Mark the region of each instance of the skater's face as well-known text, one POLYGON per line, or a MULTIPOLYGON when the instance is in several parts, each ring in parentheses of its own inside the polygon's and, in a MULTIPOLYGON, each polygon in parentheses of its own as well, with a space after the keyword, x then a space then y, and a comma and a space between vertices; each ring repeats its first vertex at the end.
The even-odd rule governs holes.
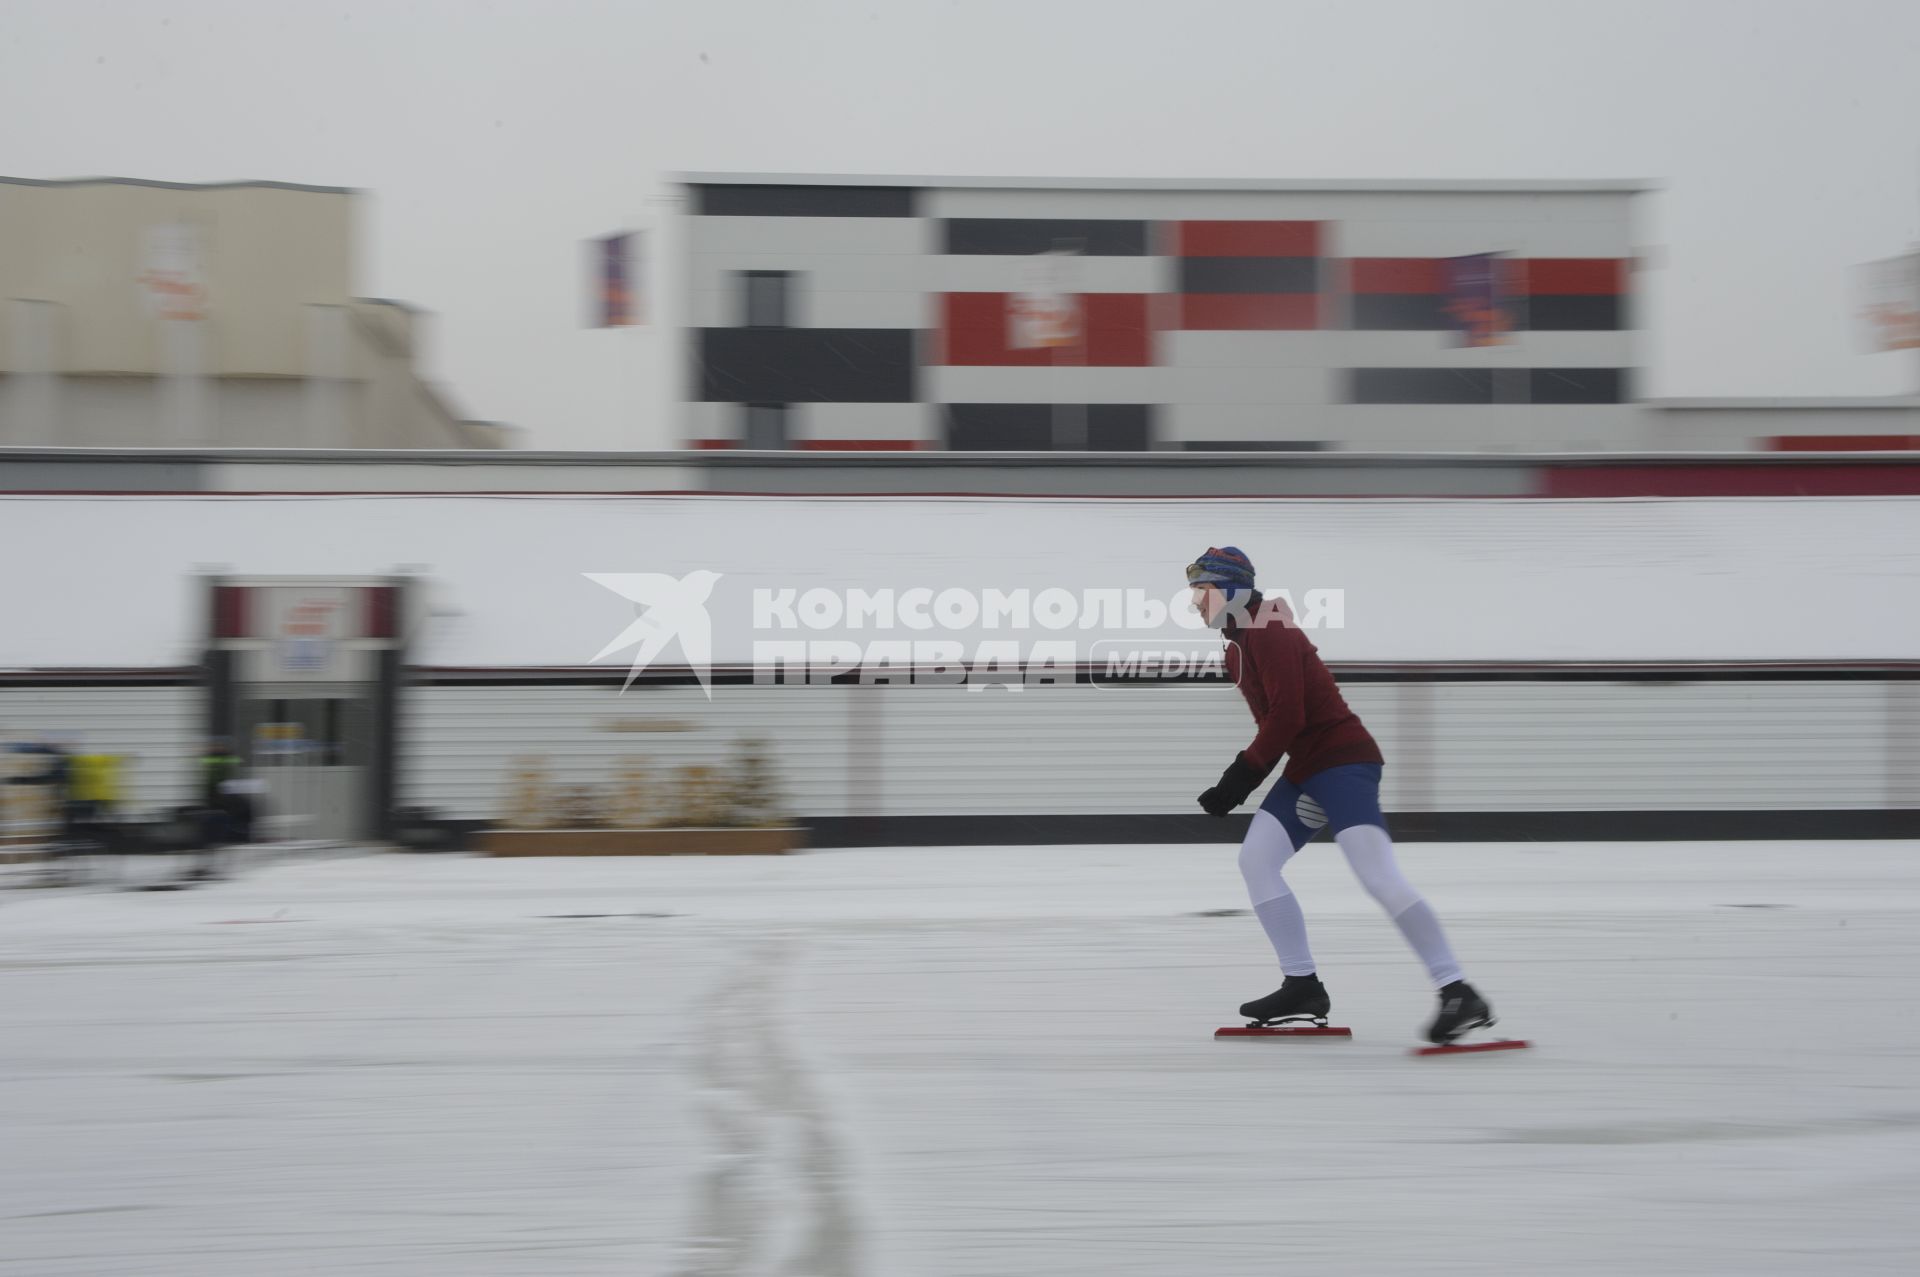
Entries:
POLYGON ((1226 606, 1223 592, 1216 586, 1208 584, 1196 584, 1191 587, 1193 606, 1209 626, 1214 624, 1226 606))

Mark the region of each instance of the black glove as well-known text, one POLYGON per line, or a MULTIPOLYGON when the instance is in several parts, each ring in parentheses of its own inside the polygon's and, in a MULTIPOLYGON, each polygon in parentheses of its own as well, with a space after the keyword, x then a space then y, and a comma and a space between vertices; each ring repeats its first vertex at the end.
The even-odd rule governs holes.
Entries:
POLYGON ((1237 754, 1216 785, 1200 795, 1198 800, 1203 809, 1211 816, 1224 817, 1245 801, 1263 778, 1262 773, 1247 761, 1244 754, 1237 754))

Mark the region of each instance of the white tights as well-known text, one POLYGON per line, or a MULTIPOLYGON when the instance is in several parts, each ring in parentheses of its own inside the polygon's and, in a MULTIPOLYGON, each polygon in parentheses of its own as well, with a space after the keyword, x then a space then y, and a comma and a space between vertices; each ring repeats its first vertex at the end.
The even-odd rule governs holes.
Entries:
MULTIPOLYGON (((1463 977, 1434 911, 1399 870, 1388 831, 1376 825, 1356 825, 1336 833, 1335 838, 1360 884, 1391 918, 1424 964, 1436 988, 1463 977)), ((1303 913, 1283 874, 1284 866, 1297 853, 1282 823, 1267 811, 1256 811, 1239 853, 1239 863, 1255 912, 1272 942, 1285 975, 1311 975, 1317 970, 1309 947, 1303 913)))

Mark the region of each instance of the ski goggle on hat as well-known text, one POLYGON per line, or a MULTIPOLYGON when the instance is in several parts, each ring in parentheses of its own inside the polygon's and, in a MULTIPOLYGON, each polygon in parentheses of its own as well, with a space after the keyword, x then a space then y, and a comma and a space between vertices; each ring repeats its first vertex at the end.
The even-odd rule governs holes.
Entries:
POLYGON ((1254 568, 1247 555, 1236 547, 1211 547, 1185 569, 1188 585, 1215 585, 1233 588, 1252 588, 1255 580, 1254 568))

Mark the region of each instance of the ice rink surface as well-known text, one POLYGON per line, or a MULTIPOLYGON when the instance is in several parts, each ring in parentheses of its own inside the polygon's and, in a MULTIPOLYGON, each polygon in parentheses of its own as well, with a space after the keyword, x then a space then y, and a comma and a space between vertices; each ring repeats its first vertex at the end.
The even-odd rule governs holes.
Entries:
POLYGON ((417 1277, 781 1274, 911 1277, 1475 1273, 1914 1273, 1920 1266, 1920 843, 1406 846, 1401 860, 1446 921, 1469 973, 1533 1050, 1439 1060, 1407 1056, 1432 1000, 1421 971, 1329 846, 1290 866, 1347 1042, 1214 1042, 1240 1002, 1279 982, 1266 941, 1244 907, 1231 845, 823 852, 783 859, 531 860, 356 855, 273 864, 185 894, 25 887, 15 867, 0 891, 0 1276, 348 1274, 417 1277))

